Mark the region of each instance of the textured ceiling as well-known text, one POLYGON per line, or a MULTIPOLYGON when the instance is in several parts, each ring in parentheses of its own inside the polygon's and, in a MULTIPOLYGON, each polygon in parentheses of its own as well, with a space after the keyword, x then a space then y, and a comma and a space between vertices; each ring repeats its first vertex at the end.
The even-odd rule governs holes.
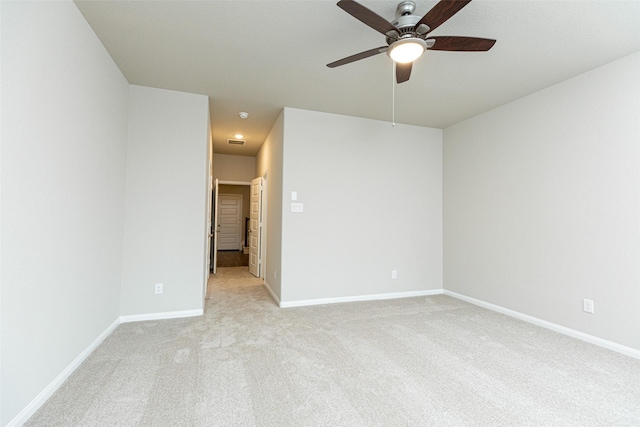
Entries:
MULTIPOLYGON (((130 83, 209 95, 215 152, 254 156, 284 106, 392 121, 392 62, 383 54, 333 69, 326 68, 326 63, 385 44, 384 37, 338 8, 333 0, 244 1, 76 1, 77 5, 130 83), (238 132, 246 135, 247 143, 244 147, 229 146, 226 141, 238 132), (250 118, 241 121, 239 111, 249 111, 250 118)), ((569 0, 474 0, 431 34, 495 38, 498 42, 488 53, 429 51, 414 64, 411 80, 395 87, 395 120, 400 123, 443 128, 614 60, 640 50, 640 0, 569 0)), ((361 0, 361 4, 391 21, 398 2, 361 0)), ((416 0, 416 14, 424 15, 437 1, 416 0)))

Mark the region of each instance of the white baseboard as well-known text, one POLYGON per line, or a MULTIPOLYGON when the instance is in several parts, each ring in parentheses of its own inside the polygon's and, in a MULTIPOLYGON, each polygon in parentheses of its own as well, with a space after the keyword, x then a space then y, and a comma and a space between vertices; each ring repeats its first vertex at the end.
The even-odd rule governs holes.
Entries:
POLYGON ((470 303, 475 305, 531 323, 577 339, 629 356, 640 360, 640 350, 629 347, 597 337, 569 328, 528 315, 509 309, 490 303, 450 291, 444 289, 444 294, 470 303))
POLYGON ((134 315, 120 316, 108 327, 84 350, 47 386, 15 417, 5 427, 17 427, 21 426, 46 402, 80 365, 113 331, 120 323, 124 323, 149 320, 156 320, 189 317, 203 315, 203 309, 190 310, 134 315))
POLYGON ((141 321, 156 320, 173 319, 177 318, 194 317, 203 315, 204 312, 203 309, 195 309, 191 310, 187 310, 167 312, 153 313, 134 315, 126 315, 120 317, 120 322, 123 323, 136 322, 141 321))
POLYGON ((443 293, 443 289, 437 289, 433 290, 429 290, 404 292, 364 295, 343 297, 323 298, 306 300, 282 301, 278 304, 281 308, 285 308, 305 306, 350 302, 357 302, 379 300, 426 296, 439 295, 443 293))
POLYGON ((281 306, 281 302, 280 300, 272 289, 271 287, 265 279, 263 282, 263 284, 270 294, 272 298, 276 303, 280 308, 281 306))
POLYGON ((104 340, 120 323, 119 317, 110 325, 86 348, 48 385, 15 417, 5 427, 16 427, 21 426, 44 404, 83 362, 104 340))

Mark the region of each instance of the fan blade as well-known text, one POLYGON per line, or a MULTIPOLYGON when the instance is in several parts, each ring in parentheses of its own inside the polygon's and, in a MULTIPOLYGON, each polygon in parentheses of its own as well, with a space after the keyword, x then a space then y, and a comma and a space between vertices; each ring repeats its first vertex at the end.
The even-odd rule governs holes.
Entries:
POLYGON ((488 51, 496 42, 497 40, 480 38, 470 37, 446 36, 432 38, 436 40, 435 41, 434 45, 427 50, 455 51, 488 51))
POLYGON ((326 65, 328 66, 326 67, 333 68, 353 62, 373 56, 386 51, 388 47, 386 46, 376 48, 355 54, 333 62, 326 65))
POLYGON ((412 62, 408 62, 410 63, 396 63, 396 80, 398 84, 408 81, 410 77, 412 68, 412 62))
POLYGON ((337 5, 352 16, 379 32, 386 35, 389 31, 398 31, 396 27, 386 20, 367 8, 352 0, 340 0, 337 5))
POLYGON ((414 28, 418 28, 422 24, 426 24, 429 28, 429 33, 445 22, 470 2, 472 0, 442 0, 421 18, 414 28))

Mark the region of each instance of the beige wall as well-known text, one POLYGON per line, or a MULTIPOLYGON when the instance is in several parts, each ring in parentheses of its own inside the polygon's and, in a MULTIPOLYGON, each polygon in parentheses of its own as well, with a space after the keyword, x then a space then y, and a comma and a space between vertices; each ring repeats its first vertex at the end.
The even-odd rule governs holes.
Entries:
POLYGON ((114 324, 119 315, 127 132, 128 83, 72 1, 56 2, 9 2, 1 1, 2 73, 1 191, 2 197, 0 229, 2 234, 0 332, 1 349, 0 392, 0 425, 6 425, 24 410, 28 417, 29 406, 93 341, 114 324))
POLYGON ((206 239, 208 168, 208 99, 206 96, 131 85, 129 97, 129 123, 127 157, 126 200, 123 254, 121 315, 133 315, 203 309, 203 298, 206 239), (154 295, 154 283, 164 283, 164 294, 154 295))
POLYGON ((632 348, 640 349, 640 126, 640 52, 632 55, 446 129, 444 154, 445 284, 446 289, 632 348), (595 301, 595 314, 589 314, 582 310, 583 297, 595 301))
POLYGON ((256 158, 256 176, 262 177, 267 173, 267 207, 266 246, 265 254, 266 262, 263 266, 265 282, 277 298, 281 299, 282 225, 282 195, 283 161, 284 114, 283 111, 276 121, 261 148, 256 158))
POLYGON ((284 109, 284 140, 282 222, 282 301, 287 303, 326 298, 355 297, 384 294, 416 293, 442 289, 442 130, 385 122, 289 108, 284 109), (291 213, 291 191, 298 191, 298 203, 304 203, 304 213, 291 213), (398 277, 392 280, 391 271, 396 269, 398 277))
POLYGON ((244 156, 220 154, 214 154, 213 165, 213 178, 223 181, 249 182, 256 177, 255 175, 256 165, 256 157, 252 156, 244 156))

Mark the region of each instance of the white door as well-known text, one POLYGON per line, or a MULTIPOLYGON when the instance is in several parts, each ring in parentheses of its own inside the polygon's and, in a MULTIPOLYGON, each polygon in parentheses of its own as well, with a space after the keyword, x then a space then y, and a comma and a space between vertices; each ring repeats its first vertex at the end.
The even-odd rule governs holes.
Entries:
POLYGON ((242 210, 242 195, 236 194, 222 194, 217 198, 219 199, 218 220, 218 250, 241 250, 241 232, 242 226, 241 222, 242 210))
POLYGON ((213 225, 212 216, 212 190, 213 192, 212 178, 213 177, 209 176, 208 184, 207 207, 207 222, 206 231, 207 235, 206 254, 206 263, 205 270, 204 285, 203 298, 206 298, 206 294, 208 279, 210 274, 211 262, 211 253, 214 235, 212 229, 212 223, 213 225))
POLYGON ((260 177, 251 181, 250 215, 249 228, 249 269, 250 273, 257 277, 260 277, 261 267, 261 243, 262 221, 261 214, 262 192, 262 178, 260 177))
POLYGON ((213 261, 212 259, 213 267, 213 275, 217 274, 217 251, 218 247, 217 238, 218 230, 217 226, 218 222, 219 191, 219 181, 216 177, 215 181, 213 198, 214 202, 213 208, 214 214, 214 219, 211 231, 213 235, 213 250, 212 248, 213 256, 213 261))

